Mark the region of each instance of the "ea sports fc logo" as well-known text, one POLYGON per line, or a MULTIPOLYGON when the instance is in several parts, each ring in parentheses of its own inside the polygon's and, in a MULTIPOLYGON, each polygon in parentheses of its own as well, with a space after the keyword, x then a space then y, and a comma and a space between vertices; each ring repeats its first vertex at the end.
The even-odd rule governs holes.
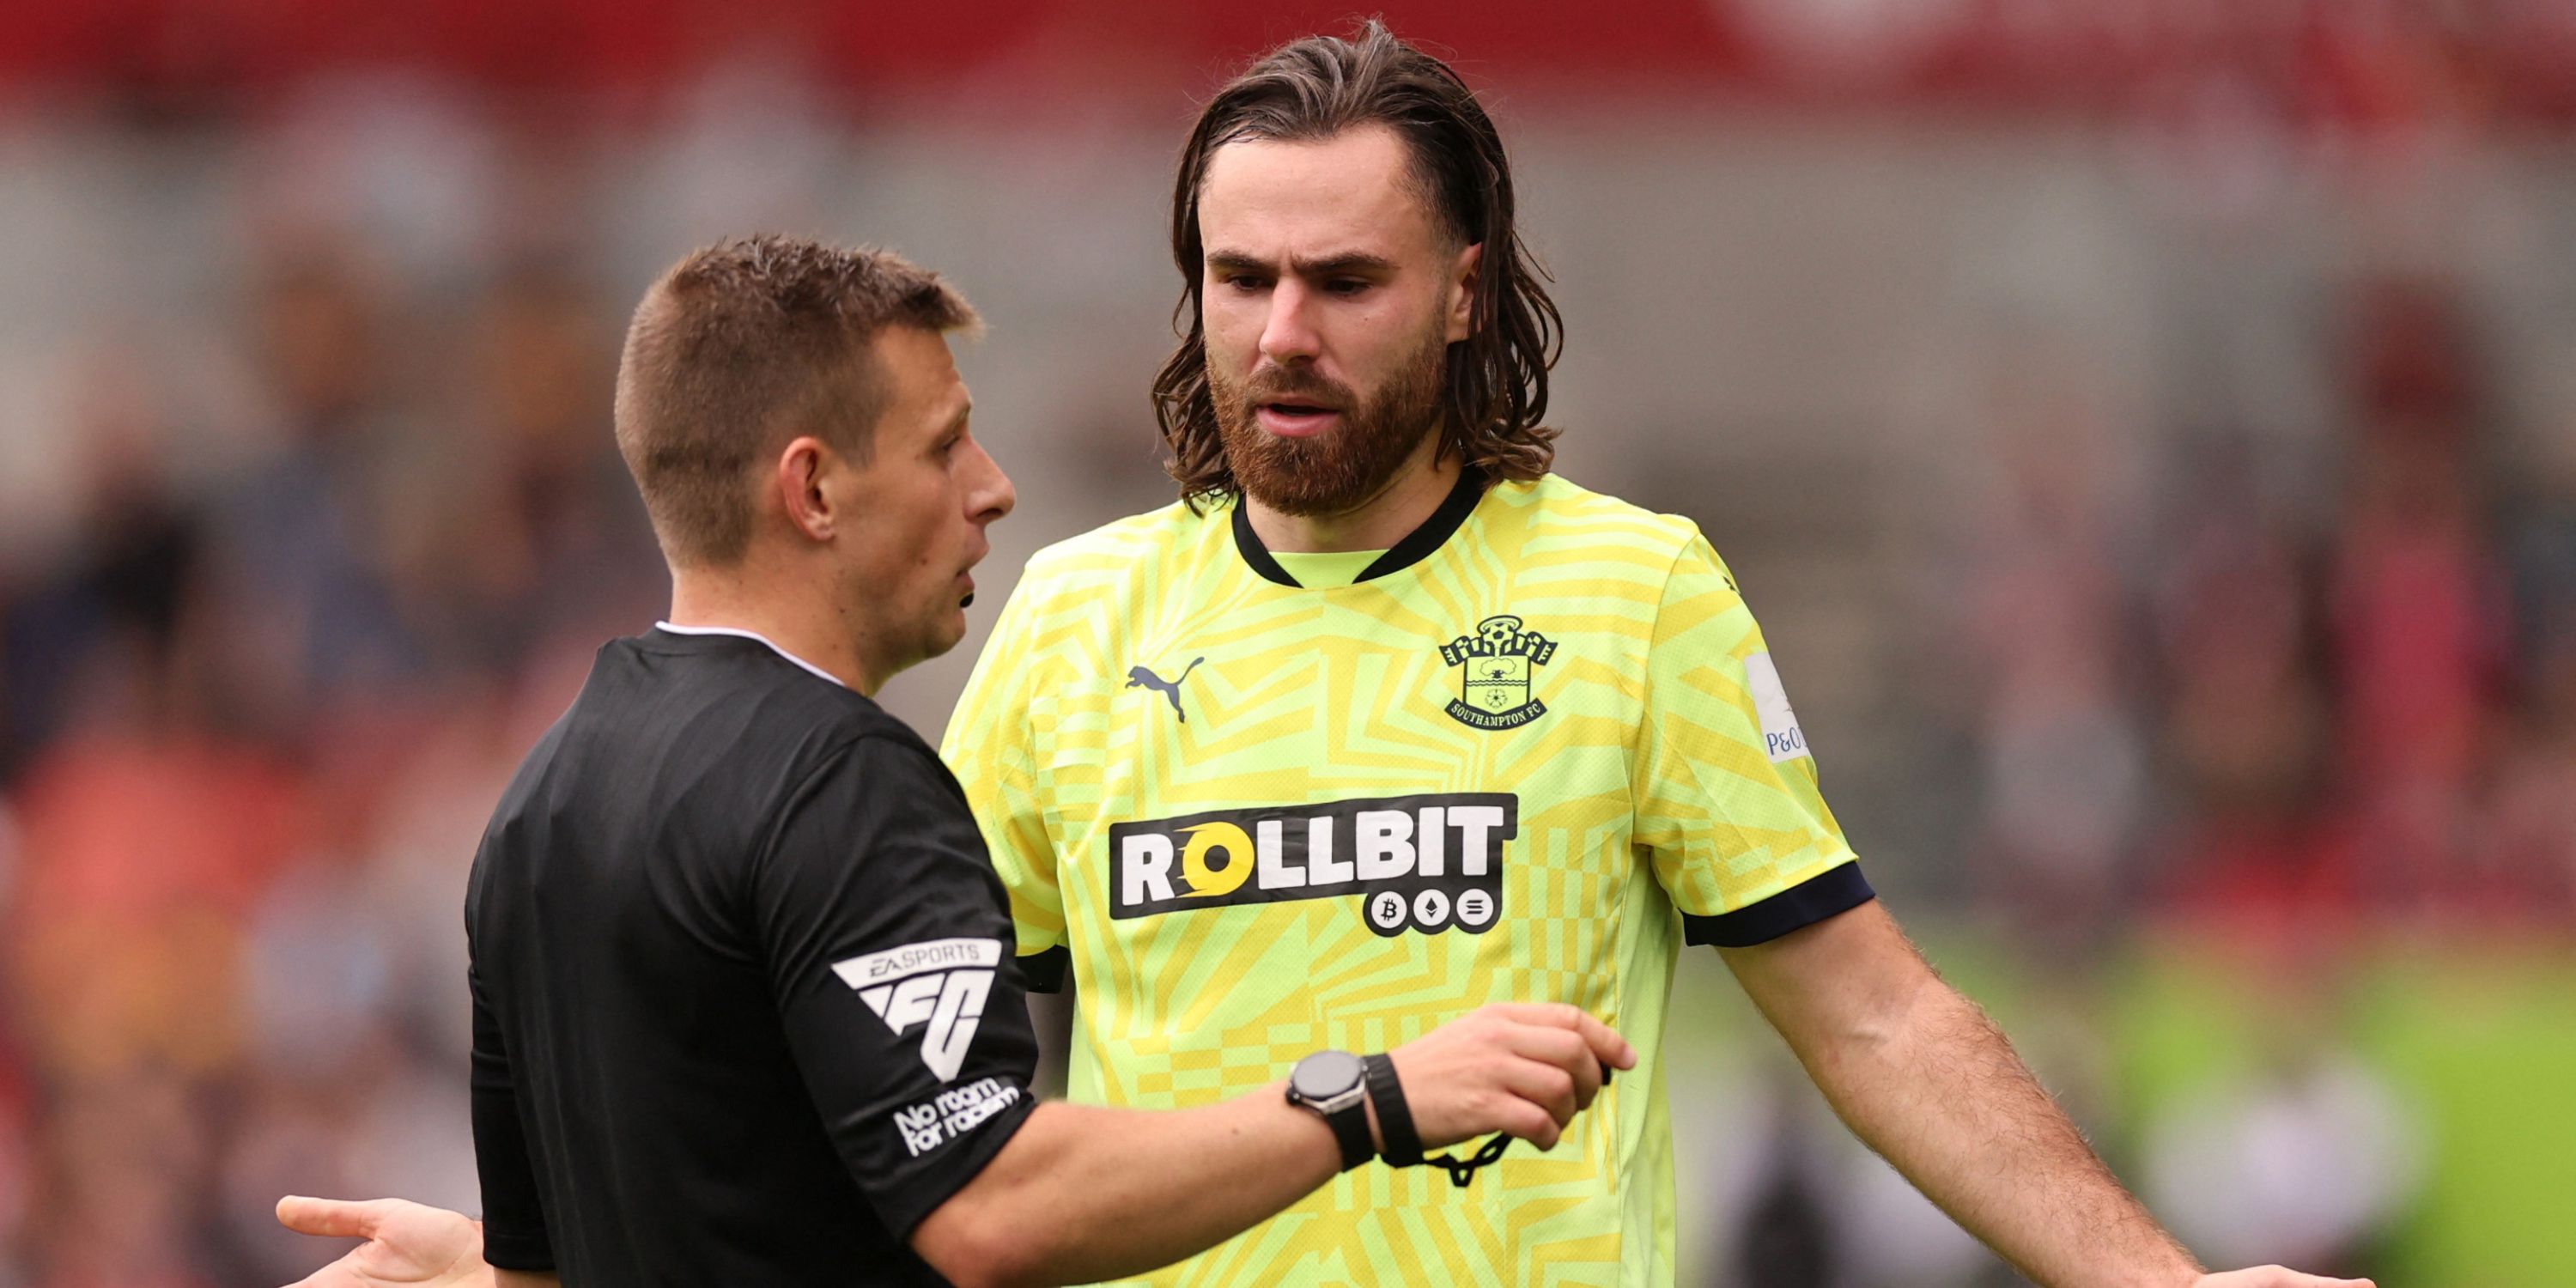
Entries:
POLYGON ((1442 658, 1450 667, 1463 667, 1462 698, 1450 701, 1445 712, 1462 723, 1479 729, 1500 730, 1519 727, 1546 713, 1546 706, 1531 694, 1531 668, 1547 664, 1556 649, 1556 642, 1525 628, 1521 618, 1506 614, 1483 619, 1472 633, 1441 647, 1442 658))
POLYGON ((922 1034, 919 1050, 924 1063, 944 1084, 957 1076, 980 1023, 980 1016, 1005 949, 999 939, 951 938, 916 943, 833 962, 832 969, 900 1039, 916 1029, 922 1034))
POLYGON ((1440 933, 1453 927, 1479 935, 1497 923, 1502 909, 1502 862, 1505 844, 1517 836, 1517 796, 1505 793, 1465 793, 1350 800, 1310 806, 1217 811, 1169 819, 1111 825, 1111 917, 1125 919, 1198 909, 1308 899, 1352 897, 1365 924, 1377 934, 1440 933))

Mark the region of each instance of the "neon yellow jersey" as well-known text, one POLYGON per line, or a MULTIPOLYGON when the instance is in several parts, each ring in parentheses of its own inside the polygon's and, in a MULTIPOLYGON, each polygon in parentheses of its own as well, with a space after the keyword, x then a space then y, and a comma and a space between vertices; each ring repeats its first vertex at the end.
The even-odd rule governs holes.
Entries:
POLYGON ((1109 525, 1033 557, 952 719, 943 752, 967 790, 1011 899, 1024 967, 1041 984, 1067 964, 1080 985, 1069 1091, 1076 1100, 1157 1109, 1205 1104, 1271 1083, 1316 1049, 1382 1052, 1490 1001, 1572 1001, 1621 1030, 1641 1054, 1549 1154, 1519 1142, 1462 1190, 1435 1168, 1356 1168, 1273 1220, 1149 1281, 1209 1288, 1278 1284, 1669 1284, 1673 1274, 1671 1145, 1657 1051, 1680 943, 1758 943, 1871 897, 1816 786, 1814 766, 1755 622, 1728 571, 1694 526, 1550 478, 1483 489, 1465 478, 1436 516, 1345 585, 1297 586, 1230 504, 1197 515, 1179 505, 1109 525))

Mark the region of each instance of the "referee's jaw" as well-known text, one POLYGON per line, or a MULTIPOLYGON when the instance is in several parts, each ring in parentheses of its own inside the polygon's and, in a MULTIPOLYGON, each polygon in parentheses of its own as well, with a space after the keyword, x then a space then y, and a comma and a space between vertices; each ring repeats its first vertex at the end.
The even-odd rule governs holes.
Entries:
POLYGON ((964 608, 976 591, 970 570, 990 551, 985 529, 1016 505, 1013 484, 970 432, 972 400, 943 336, 920 328, 895 326, 871 342, 888 397, 872 429, 870 450, 862 461, 845 459, 829 488, 831 520, 808 531, 820 556, 831 561, 836 613, 872 690, 896 673, 956 647, 966 633, 964 608))

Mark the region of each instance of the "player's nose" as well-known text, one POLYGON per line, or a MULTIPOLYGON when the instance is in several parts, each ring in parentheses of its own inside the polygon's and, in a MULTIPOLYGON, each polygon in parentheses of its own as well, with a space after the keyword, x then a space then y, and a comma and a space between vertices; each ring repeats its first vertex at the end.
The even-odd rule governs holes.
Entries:
POLYGON ((1321 340, 1313 325, 1311 316, 1312 296, 1299 284, 1290 280, 1279 282, 1268 294, 1268 309, 1259 346, 1260 353, 1273 362, 1284 365, 1317 357, 1321 340))

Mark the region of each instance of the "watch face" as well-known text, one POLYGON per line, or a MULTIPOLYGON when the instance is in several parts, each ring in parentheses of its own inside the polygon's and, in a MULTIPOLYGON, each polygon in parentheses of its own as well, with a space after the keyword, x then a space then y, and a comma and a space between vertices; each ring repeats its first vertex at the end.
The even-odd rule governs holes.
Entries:
POLYGON ((1365 1079, 1365 1067, 1358 1056, 1343 1051, 1323 1051, 1306 1057, 1294 1067, 1290 1081, 1291 1089, 1303 1099, 1320 1100, 1344 1093, 1357 1086, 1365 1079))

